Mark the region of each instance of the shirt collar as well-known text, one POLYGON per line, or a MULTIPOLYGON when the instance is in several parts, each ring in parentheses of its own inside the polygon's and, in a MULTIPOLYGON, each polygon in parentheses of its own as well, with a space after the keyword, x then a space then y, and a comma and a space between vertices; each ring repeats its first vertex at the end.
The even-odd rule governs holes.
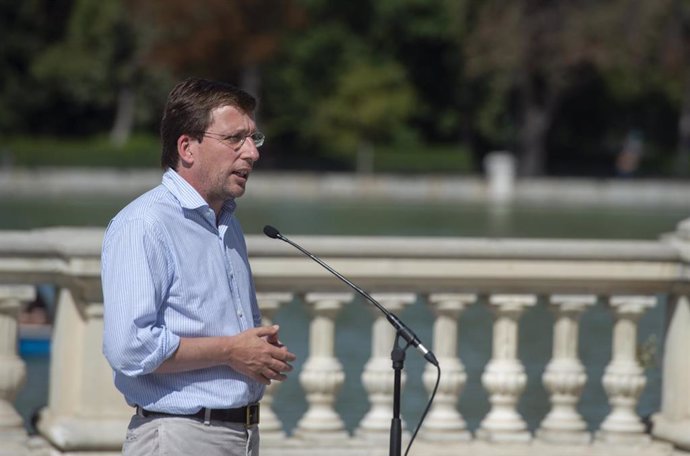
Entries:
MULTIPOLYGON (((162 185, 176 197, 184 209, 192 209, 209 208, 208 204, 198 192, 184 179, 173 169, 169 168, 164 174, 162 180, 162 185)), ((234 199, 225 200, 221 213, 233 213, 236 207, 234 199)))

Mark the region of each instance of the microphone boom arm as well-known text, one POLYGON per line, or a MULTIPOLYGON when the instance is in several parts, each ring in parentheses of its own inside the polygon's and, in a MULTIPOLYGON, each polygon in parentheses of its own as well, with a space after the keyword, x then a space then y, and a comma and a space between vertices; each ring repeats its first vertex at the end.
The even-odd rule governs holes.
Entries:
POLYGON ((268 225, 264 227, 264 232, 268 237, 281 240, 291 245, 326 269, 332 274, 357 292, 371 303, 383 313, 397 332, 406 342, 419 350, 427 361, 438 367, 438 362, 434 354, 423 345, 413 331, 402 322, 398 317, 383 306, 365 291, 335 270, 322 260, 288 238, 282 235, 278 230, 268 225))

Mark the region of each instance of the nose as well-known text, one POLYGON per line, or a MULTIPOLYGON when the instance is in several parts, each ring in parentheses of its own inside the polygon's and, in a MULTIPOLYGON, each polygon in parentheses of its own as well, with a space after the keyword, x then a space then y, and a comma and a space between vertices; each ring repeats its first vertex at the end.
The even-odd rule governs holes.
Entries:
POLYGON ((247 160, 251 162, 252 164, 259 160, 260 154, 258 149, 255 144, 253 139, 251 137, 247 137, 242 147, 242 156, 247 160))

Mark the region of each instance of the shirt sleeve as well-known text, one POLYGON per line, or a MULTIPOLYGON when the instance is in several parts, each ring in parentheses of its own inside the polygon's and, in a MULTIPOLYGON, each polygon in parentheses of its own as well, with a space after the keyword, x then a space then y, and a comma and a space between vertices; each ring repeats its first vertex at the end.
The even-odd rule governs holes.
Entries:
POLYGON ((111 222, 104 238, 102 254, 102 282, 104 302, 104 324, 103 353, 113 369, 127 376, 137 376, 153 372, 178 349, 180 338, 167 328, 160 312, 171 282, 171 262, 164 238, 154 224, 145 220, 134 219, 111 222))

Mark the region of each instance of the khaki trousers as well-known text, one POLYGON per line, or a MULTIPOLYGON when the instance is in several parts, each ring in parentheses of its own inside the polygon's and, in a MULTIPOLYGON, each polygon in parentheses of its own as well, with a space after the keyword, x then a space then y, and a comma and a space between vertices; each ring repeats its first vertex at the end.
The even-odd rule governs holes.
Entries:
POLYGON ((242 424, 213 421, 208 425, 195 419, 175 417, 142 417, 134 414, 130 422, 122 451, 124 456, 236 456, 259 456, 259 431, 257 425, 249 427, 242 424))

